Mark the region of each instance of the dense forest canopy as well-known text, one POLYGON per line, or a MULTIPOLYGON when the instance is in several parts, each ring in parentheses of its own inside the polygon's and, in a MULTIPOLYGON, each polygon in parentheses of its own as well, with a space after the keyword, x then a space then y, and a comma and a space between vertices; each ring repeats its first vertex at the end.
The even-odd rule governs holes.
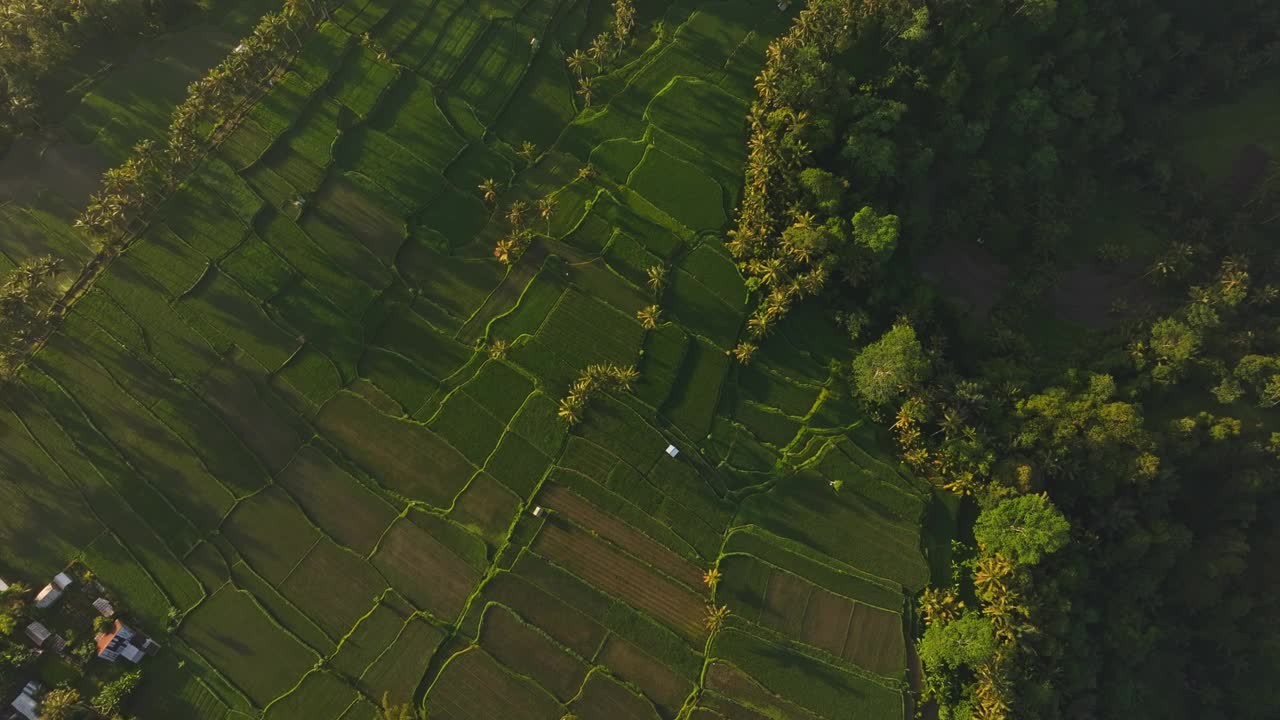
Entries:
POLYGON ((1278 503, 1274 406, 1280 402, 1280 348, 1275 328, 1277 183, 1275 162, 1247 177, 1211 182, 1179 158, 1172 139, 1180 115, 1271 78, 1280 59, 1280 9, 1268 2, 933 2, 917 6, 814 0, 775 48, 757 81, 746 193, 729 245, 758 289, 760 334, 797 299, 822 292, 860 352, 848 370, 850 390, 891 421, 906 461, 941 487, 974 498, 981 514, 946 576, 920 598, 928 689, 944 717, 1272 717, 1280 702, 1270 678, 1280 667, 1280 648, 1269 628, 1278 620, 1273 564, 1280 534, 1266 519, 1278 503), (939 257, 954 273, 1000 267, 966 280, 991 298, 988 313, 964 311, 919 279, 939 257), (1065 282, 1068 293, 1101 295, 1112 306, 1084 333, 1052 318, 1054 289, 1065 282), (1119 203, 1143 231, 1112 227, 1106 238, 1094 237, 1119 203), (1071 273, 1120 276, 1124 283, 1071 286, 1071 273))

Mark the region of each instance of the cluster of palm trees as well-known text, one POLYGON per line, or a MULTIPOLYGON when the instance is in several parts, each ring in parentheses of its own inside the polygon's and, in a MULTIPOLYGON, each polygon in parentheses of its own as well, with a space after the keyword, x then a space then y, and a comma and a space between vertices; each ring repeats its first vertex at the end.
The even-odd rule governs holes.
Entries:
POLYGON ((742 362, 749 362, 757 343, 766 337, 797 301, 819 293, 832 273, 835 261, 815 239, 822 236, 818 216, 801 205, 798 176, 810 154, 806 138, 814 126, 807 108, 823 101, 823 78, 831 74, 829 62, 849 43, 856 21, 872 11, 875 3, 859 3, 852 0, 825 0, 810 3, 799 15, 789 32, 769 45, 765 66, 754 82, 757 96, 748 113, 749 133, 744 195, 727 245, 759 298, 747 324, 748 340, 731 354, 742 362))
POLYGON ((957 495, 972 496, 990 476, 994 460, 971 417, 973 411, 965 401, 963 386, 949 397, 927 398, 919 394, 911 395, 900 405, 891 429, 895 435, 904 459, 913 470, 933 484, 957 495))
MULTIPOLYGON (((531 210, 526 202, 517 199, 510 205, 505 215, 509 228, 508 232, 496 241, 493 253, 494 257, 503 264, 509 266, 518 262, 533 241, 536 234, 530 223, 531 217, 534 212, 546 225, 546 231, 549 235, 551 223, 557 204, 554 196, 548 195, 538 200, 531 210)), ((490 178, 480 185, 487 204, 495 204, 497 199, 495 182, 490 178)))
POLYGON ((591 364, 583 371, 571 386, 568 394, 559 403, 558 417, 570 427, 577 425, 583 418, 587 406, 593 393, 601 389, 612 389, 630 392, 639 376, 638 370, 633 366, 624 366, 613 364, 591 364))
POLYGON ((566 63, 577 79, 579 84, 576 93, 582 97, 585 106, 590 107, 592 103, 593 81, 592 70, 597 75, 603 73, 632 41, 636 22, 636 11, 632 0, 616 0, 613 4, 614 16, 611 25, 594 38, 586 52, 579 48, 566 57, 566 63))
POLYGON ((0 378, 8 376, 18 365, 33 341, 40 337, 51 306, 58 296, 57 289, 51 281, 63 271, 63 260, 49 255, 26 259, 7 274, 0 283, 0 378))
POLYGON ((76 224, 105 246, 120 240, 131 225, 161 197, 179 183, 183 174, 203 156, 215 136, 215 131, 244 99, 260 88, 286 53, 301 44, 299 33, 324 14, 326 8, 317 0, 286 0, 281 11, 265 15, 254 29, 227 58, 204 77, 188 86, 187 99, 173 110, 168 136, 163 144, 147 142, 135 146, 133 156, 120 166, 104 173, 102 188, 92 196, 76 224))
MULTIPOLYGON (((974 588, 981 605, 981 613, 990 620, 996 643, 995 652, 975 668, 973 692, 977 705, 974 717, 980 720, 1004 720, 1011 717, 1010 699, 1012 695, 1008 668, 1016 660, 1019 637, 1035 630, 1029 623, 1029 610, 1022 596, 1027 580, 1014 562, 998 553, 985 553, 975 562, 973 578, 974 588)), ((944 626, 961 618, 966 607, 953 588, 929 588, 920 595, 918 606, 926 626, 944 626)))

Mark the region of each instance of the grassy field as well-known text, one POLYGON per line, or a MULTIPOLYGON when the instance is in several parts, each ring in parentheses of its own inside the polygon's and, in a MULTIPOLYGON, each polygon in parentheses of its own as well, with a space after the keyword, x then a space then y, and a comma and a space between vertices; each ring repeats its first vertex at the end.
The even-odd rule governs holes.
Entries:
MULTIPOLYGON (((13 385, 0 408, 0 541, 0 575, 34 582, 79 556, 128 603, 136 623, 169 640, 133 704, 139 717, 371 719, 381 695, 427 707, 431 718, 692 717, 902 718, 907 684, 902 605, 929 577, 920 528, 929 497, 833 388, 827 362, 844 357, 840 332, 813 308, 798 307, 747 368, 727 356, 742 335, 749 291, 718 239, 740 193, 745 114, 766 46, 792 19, 770 0, 649 0, 639 4, 639 37, 597 81, 592 107, 584 107, 562 57, 587 44, 609 19, 606 0, 347 0, 308 42, 289 73, 156 215, 147 234, 117 260, 13 385), (600 391, 572 431, 556 418, 556 404, 583 367, 603 362, 637 366, 635 394, 600 391), (492 259, 492 243, 506 231, 505 207, 550 196, 558 203, 525 258, 507 269, 492 259), (707 604, 728 606, 730 621, 716 634, 704 627, 707 604), (661 293, 645 285, 645 270, 661 262, 671 269, 661 293), (490 176, 498 183, 497 209, 483 203, 477 184, 490 176), (635 310, 658 304, 663 322, 646 331, 635 310), (725 578, 711 590, 701 576, 717 566, 725 578), (516 153, 526 139, 538 146, 531 160, 516 153)), ((4 207, 18 242, 69 242, 43 205, 4 207)), ((80 132, 111 132, 86 111, 80 132)), ((133 119, 131 133, 151 133, 150 120, 133 119)))

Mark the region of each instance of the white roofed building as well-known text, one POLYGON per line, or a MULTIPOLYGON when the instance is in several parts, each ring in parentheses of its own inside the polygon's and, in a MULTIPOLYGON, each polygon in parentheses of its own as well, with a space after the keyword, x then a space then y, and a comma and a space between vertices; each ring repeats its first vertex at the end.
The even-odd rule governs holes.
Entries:
POLYGON ((35 694, 39 692, 40 687, 39 684, 33 681, 28 683, 23 689, 20 695, 10 703, 10 707, 20 716, 29 720, 39 720, 40 716, 39 711, 39 703, 35 698, 35 694))
POLYGON ((48 584, 38 593, 35 599, 35 607, 42 609, 50 607, 58 601, 62 595, 62 590, 57 588, 52 584, 48 584))

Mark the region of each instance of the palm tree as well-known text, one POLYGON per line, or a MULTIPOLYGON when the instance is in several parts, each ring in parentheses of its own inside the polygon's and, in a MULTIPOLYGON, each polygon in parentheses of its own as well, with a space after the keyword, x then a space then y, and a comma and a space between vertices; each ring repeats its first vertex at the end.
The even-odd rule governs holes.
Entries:
POLYGON ((919 606, 925 625, 931 625, 940 622, 945 624, 959 618, 964 606, 963 601, 959 599, 954 589, 928 588, 922 592, 919 602, 919 606))
POLYGON ((527 162, 532 164, 537 155, 537 148, 535 144, 527 140, 521 144, 516 153, 527 162))
POLYGON ((579 78, 583 78, 589 61, 587 54, 580 49, 576 49, 573 53, 566 57, 566 63, 571 71, 575 73, 579 78))
POLYGON ((704 619, 704 624, 707 630, 713 634, 719 631, 722 627, 730 612, 727 606, 717 606, 709 604, 706 611, 706 615, 704 619))
POLYGON ((750 336, 757 339, 766 337, 772 329, 772 318, 769 314, 761 312, 757 312, 748 319, 747 325, 750 336))
POLYGON ((975 565, 975 571, 973 581, 980 597, 987 596, 995 597, 1008 591, 1006 580, 1013 571, 1013 565, 1011 561, 1000 555, 994 555, 981 558, 975 565))
POLYGON ((492 178, 487 178, 477 187, 482 191, 484 203, 493 204, 497 198, 497 182, 492 178))
POLYGON ((510 265, 514 263, 517 249, 517 241, 511 237, 505 237, 498 240, 495 246, 493 254, 498 261, 505 265, 510 265))
POLYGON ((539 216, 547 223, 547 232, 550 236, 550 228, 552 216, 556 207, 557 202, 554 196, 549 195, 542 198, 537 201, 537 208, 539 216))
POLYGON ((644 329, 649 330, 655 329, 660 322, 660 317, 661 311, 659 305, 653 304, 640 309, 637 313, 637 318, 644 329))
POLYGON ((660 292, 666 285, 668 270, 664 265, 659 264, 651 266, 646 269, 647 283, 655 292, 660 292))
POLYGON ((56 688, 46 694, 41 704, 40 720, 66 720, 76 716, 85 709, 82 703, 80 693, 73 688, 56 688))
POLYGON ((597 174, 596 170, 592 164, 588 163, 579 169, 577 177, 582 180, 591 180, 595 178, 597 174))
POLYGON ((758 350, 757 345, 746 341, 743 341, 733 348, 732 353, 733 357, 741 364, 745 366, 749 364, 754 354, 758 350))
POLYGON ((598 66, 603 64, 603 60, 611 53, 607 34, 601 34, 593 40, 587 52, 588 55, 598 66))
POLYGON ((579 86, 576 93, 583 97, 584 107, 590 107, 592 103, 592 96, 593 78, 589 77, 581 77, 579 80, 579 86))
POLYGON ((511 225, 518 230, 522 226, 527 206, 525 201, 517 200, 509 207, 506 218, 511 225))
POLYGON ((633 366, 624 366, 612 365, 608 367, 608 374, 615 382, 620 390, 630 392, 634 383, 639 377, 638 370, 633 366))
POLYGON ((557 415, 562 420, 570 427, 572 427, 581 421, 582 402, 572 395, 561 400, 557 415))
POLYGON ((704 572, 702 579, 705 586, 714 592, 722 578, 721 571, 717 568, 711 568, 704 572))
POLYGON ((507 352, 509 348, 509 343, 505 340, 499 339, 492 342, 489 347, 489 354, 492 359, 499 360, 505 358, 507 352))

